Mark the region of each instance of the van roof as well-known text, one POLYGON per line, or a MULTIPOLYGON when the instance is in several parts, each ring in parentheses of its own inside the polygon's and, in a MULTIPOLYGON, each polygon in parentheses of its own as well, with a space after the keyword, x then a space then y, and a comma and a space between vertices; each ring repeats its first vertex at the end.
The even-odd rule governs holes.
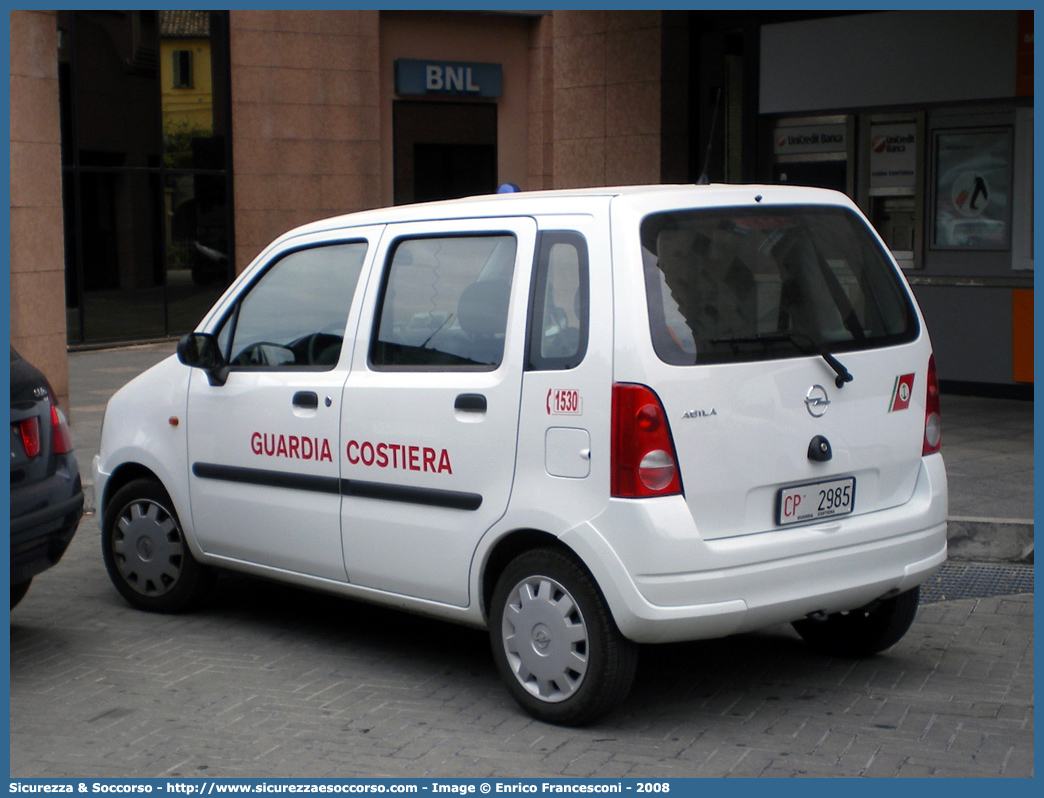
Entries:
POLYGON ((287 232, 281 239, 352 227, 414 221, 428 221, 485 217, 572 213, 585 212, 583 206, 618 197, 626 197, 642 204, 641 200, 663 201, 673 195, 689 207, 705 207, 747 205, 765 199, 771 203, 802 204, 819 204, 823 203, 852 205, 846 195, 830 190, 785 185, 719 184, 702 185, 688 184, 664 184, 544 190, 470 196, 462 198, 366 210, 315 221, 287 232))

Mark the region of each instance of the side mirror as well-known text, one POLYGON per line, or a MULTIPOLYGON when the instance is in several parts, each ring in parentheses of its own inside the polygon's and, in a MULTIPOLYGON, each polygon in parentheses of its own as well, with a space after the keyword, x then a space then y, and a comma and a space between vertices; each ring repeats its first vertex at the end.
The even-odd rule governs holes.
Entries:
POLYGON ((212 334, 193 332, 185 335, 179 342, 176 350, 179 361, 188 366, 201 369, 205 371, 211 386, 223 386, 227 380, 229 367, 221 351, 216 339, 212 334))

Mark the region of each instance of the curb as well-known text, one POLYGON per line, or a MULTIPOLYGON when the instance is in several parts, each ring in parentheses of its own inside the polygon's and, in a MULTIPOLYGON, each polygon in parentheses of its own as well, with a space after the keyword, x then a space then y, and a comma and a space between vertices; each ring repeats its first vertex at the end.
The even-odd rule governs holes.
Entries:
POLYGON ((957 517, 949 517, 948 522, 948 532, 949 560, 972 560, 982 562, 1008 562, 1032 564, 1034 560, 1034 523, 1032 519, 1000 519, 957 517))

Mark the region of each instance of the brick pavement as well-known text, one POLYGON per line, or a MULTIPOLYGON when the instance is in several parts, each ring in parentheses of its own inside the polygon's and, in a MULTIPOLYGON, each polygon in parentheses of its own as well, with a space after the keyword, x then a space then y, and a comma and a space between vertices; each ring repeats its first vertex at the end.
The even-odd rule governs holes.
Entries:
MULTIPOLYGON (((636 686, 625 707, 598 726, 574 731, 535 722, 518 709, 498 682, 484 633, 236 575, 225 576, 208 607, 190 616, 157 616, 130 610, 111 587, 102 567, 97 521, 87 517, 62 564, 39 578, 11 618, 11 776, 16 777, 531 777, 846 776, 1033 776, 1033 594, 949 601, 923 606, 909 634, 886 654, 857 662, 811 654, 787 627, 720 640, 644 648, 636 686)), ((95 397, 74 406, 73 427, 79 446, 109 392, 103 374, 85 374, 82 396, 95 397)), ((146 349, 126 358, 154 358, 146 349)))
POLYGON ((599 726, 575 731, 534 722, 517 709, 497 680, 484 633, 238 576, 226 578, 207 609, 188 616, 154 616, 128 609, 108 584, 96 552, 98 530, 87 524, 61 579, 41 580, 11 618, 11 776, 23 777, 465 777, 578 776, 611 777, 757 776, 1033 776, 1033 596, 960 600, 924 606, 911 632, 885 656, 853 662, 813 655, 787 627, 728 639, 645 648, 635 689, 625 707, 599 726))

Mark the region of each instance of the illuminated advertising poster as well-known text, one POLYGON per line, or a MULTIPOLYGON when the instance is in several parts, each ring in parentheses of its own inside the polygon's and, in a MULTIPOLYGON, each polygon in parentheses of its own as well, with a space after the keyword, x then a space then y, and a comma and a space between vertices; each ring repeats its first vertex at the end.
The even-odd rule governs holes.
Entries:
POLYGON ((935 137, 936 168, 933 247, 939 249, 1007 250, 1010 245, 1010 201, 1012 145, 1010 128, 937 133, 935 137))

